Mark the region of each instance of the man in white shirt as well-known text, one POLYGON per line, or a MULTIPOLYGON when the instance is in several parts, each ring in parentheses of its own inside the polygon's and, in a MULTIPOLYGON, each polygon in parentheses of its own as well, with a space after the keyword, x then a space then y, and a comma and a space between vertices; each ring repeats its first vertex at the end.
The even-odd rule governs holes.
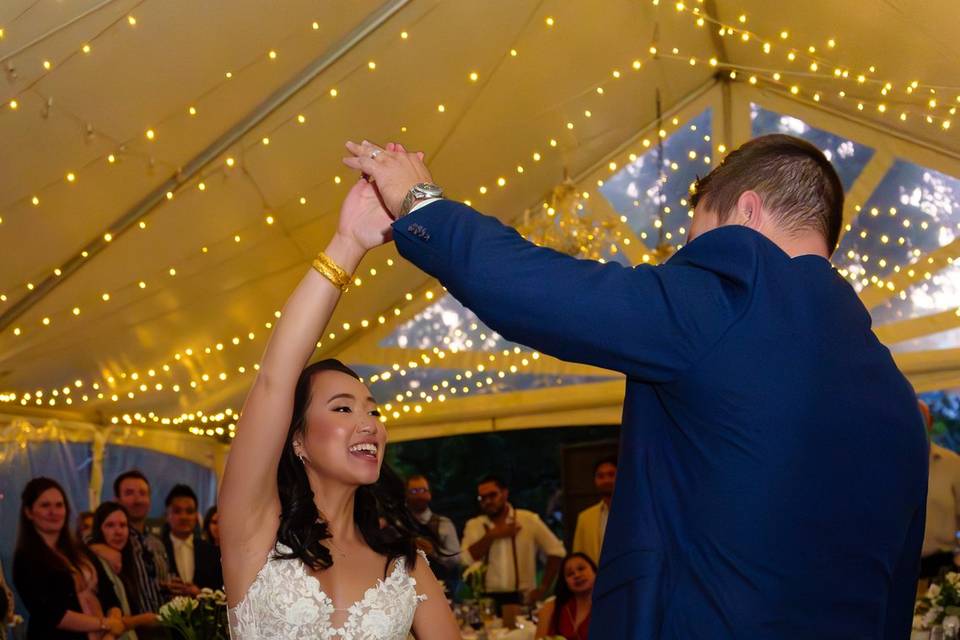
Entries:
POLYGON ((487 476, 478 485, 478 501, 483 514, 468 521, 465 527, 461 548, 462 561, 466 567, 478 561, 486 563, 485 596, 495 599, 499 608, 506 604, 532 603, 541 600, 552 586, 566 552, 562 543, 536 514, 530 511, 514 508, 509 502, 509 491, 504 482, 495 476, 487 476), (535 584, 537 550, 547 555, 547 563, 540 586, 535 584))
POLYGON ((454 524, 449 518, 435 513, 430 509, 432 494, 428 478, 418 474, 409 477, 406 482, 406 498, 407 504, 414 518, 430 532, 435 540, 439 542, 439 548, 435 547, 434 542, 425 537, 418 539, 417 544, 427 555, 433 571, 437 578, 443 582, 448 594, 452 596, 455 592, 458 582, 460 567, 460 544, 454 524))
MULTIPOLYGON (((943 568, 956 570, 957 531, 960 527, 960 457, 954 452, 931 442, 930 447, 929 476, 926 510, 926 520, 922 552, 920 578, 936 578, 943 568)), ((920 408, 927 425, 928 432, 932 432, 933 422, 929 407, 921 401, 920 408)))
POLYGON ((199 522, 197 497, 191 488, 179 483, 171 489, 165 501, 167 522, 162 537, 167 553, 171 578, 170 587, 173 592, 196 597, 202 588, 219 589, 224 585, 218 550, 200 537, 198 528, 199 522))
POLYGON ((605 532, 616 479, 617 463, 616 457, 610 456, 599 460, 594 467, 594 481, 595 487, 601 498, 600 502, 582 511, 578 516, 573 545, 573 552, 582 552, 589 556, 599 566, 603 539, 605 532))

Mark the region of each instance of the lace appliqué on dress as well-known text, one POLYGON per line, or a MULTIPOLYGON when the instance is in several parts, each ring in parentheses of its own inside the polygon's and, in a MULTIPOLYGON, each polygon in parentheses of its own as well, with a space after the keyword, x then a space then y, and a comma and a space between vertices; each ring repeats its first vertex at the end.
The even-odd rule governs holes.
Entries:
MULTIPOLYGON (((347 618, 342 627, 334 627, 331 622, 335 609, 331 600, 321 589, 319 581, 308 572, 301 560, 279 560, 269 557, 241 602, 228 611, 231 639, 236 640, 259 640, 263 639, 286 640, 405 640, 411 628, 416 608, 426 597, 415 592, 416 580, 409 575, 405 560, 397 561, 391 574, 366 591, 363 598, 349 607, 347 618)), ((277 550, 287 554, 291 549, 277 542, 277 550)), ((426 560, 425 554, 418 552, 426 560)))

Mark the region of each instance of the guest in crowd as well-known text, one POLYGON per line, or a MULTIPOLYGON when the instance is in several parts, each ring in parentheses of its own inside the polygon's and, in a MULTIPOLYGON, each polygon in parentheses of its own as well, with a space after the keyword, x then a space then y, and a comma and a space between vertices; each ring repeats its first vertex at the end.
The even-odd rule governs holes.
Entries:
POLYGON ((417 543, 427 556, 434 574, 444 585, 448 595, 453 596, 459 583, 460 565, 460 544, 455 526, 449 518, 435 513, 431 509, 432 494, 428 478, 418 474, 408 478, 406 482, 406 502, 414 517, 431 535, 418 538, 417 543), (439 549, 430 539, 439 541, 439 549))
POLYGON ((616 457, 612 456, 601 459, 594 465, 594 485, 601 498, 598 503, 582 511, 578 516, 573 545, 573 551, 585 553, 595 564, 599 563, 600 555, 616 479, 617 465, 616 457))
POLYGON ((88 543, 93 530, 93 511, 83 511, 78 514, 76 533, 76 540, 84 543, 88 543))
POLYGON ((137 602, 137 579, 130 534, 129 521, 126 509, 118 503, 109 501, 101 504, 94 513, 93 529, 89 546, 103 567, 104 572, 112 586, 120 607, 124 623, 128 631, 121 636, 121 640, 138 640, 138 636, 133 629, 139 627, 157 627, 157 614, 150 613, 134 614, 130 602, 137 602))
MULTIPOLYGON (((134 614, 157 613, 166 600, 166 595, 162 586, 169 580, 167 555, 163 542, 147 530, 146 522, 151 506, 151 492, 149 482, 142 472, 135 469, 124 472, 115 479, 113 489, 117 500, 127 511, 136 587, 136 602, 130 602, 131 608, 134 614)), ((140 640, 166 637, 161 630, 142 629, 138 634, 140 640)))
POLYGON ((566 640, 588 640, 591 614, 592 595, 598 567, 589 556, 580 552, 574 552, 563 559, 560 570, 561 579, 557 583, 555 597, 546 601, 538 614, 538 625, 536 638, 561 636, 566 640))
POLYGON ((27 630, 27 640, 112 640, 126 631, 120 609, 102 569, 74 540, 70 526, 70 508, 63 489, 55 480, 39 476, 28 482, 22 493, 18 532, 13 565, 14 584, 30 615, 27 630))
POLYGON ((174 593, 194 596, 198 594, 201 588, 222 589, 223 580, 218 549, 202 538, 199 533, 198 500, 193 490, 187 485, 177 484, 170 491, 165 499, 166 513, 166 521, 162 537, 168 559, 168 568, 171 575, 170 588, 174 593))
POLYGON ((505 483, 497 476, 487 476, 478 485, 478 501, 483 514, 468 521, 465 527, 461 548, 462 563, 467 566, 477 561, 486 561, 485 595, 494 599, 499 609, 506 604, 532 603, 541 600, 548 592, 556 576, 561 562, 566 553, 562 543, 536 514, 530 511, 514 508, 509 502, 509 491, 505 483), (535 585, 537 550, 547 555, 547 564, 540 586, 535 585))
POLYGON ((219 549, 220 545, 220 539, 219 518, 216 504, 209 508, 204 517, 203 524, 203 537, 208 542, 219 549))
MULTIPOLYGON (((944 569, 952 569, 956 567, 958 539, 956 534, 960 528, 960 457, 954 452, 930 441, 929 476, 926 509, 926 520, 921 562, 920 578, 934 578, 944 569)), ((927 427, 928 433, 932 433, 933 421, 929 407, 921 400, 919 406, 927 427)))
POLYGON ((13 594, 6 581, 2 563, 0 561, 0 640, 6 640, 7 636, 6 631, 7 626, 13 623, 15 614, 15 603, 13 594))

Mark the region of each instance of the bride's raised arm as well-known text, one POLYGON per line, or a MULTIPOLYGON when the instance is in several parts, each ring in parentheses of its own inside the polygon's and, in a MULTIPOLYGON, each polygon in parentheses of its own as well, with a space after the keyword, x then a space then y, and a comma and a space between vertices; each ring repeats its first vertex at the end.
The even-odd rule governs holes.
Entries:
MULTIPOLYGON (((233 601, 243 594, 256 575, 275 540, 280 514, 280 504, 277 485, 277 469, 292 415, 296 382, 332 314, 342 290, 316 269, 310 268, 285 304, 262 357, 259 371, 246 399, 231 448, 220 491, 218 506, 222 536, 222 556, 227 591, 233 601)), ((368 249, 384 243, 389 237, 390 217, 382 207, 372 185, 361 179, 350 191, 342 206, 337 232, 324 251, 325 256, 348 274, 354 271, 368 249)), ((336 268, 325 270, 336 280, 336 268)))

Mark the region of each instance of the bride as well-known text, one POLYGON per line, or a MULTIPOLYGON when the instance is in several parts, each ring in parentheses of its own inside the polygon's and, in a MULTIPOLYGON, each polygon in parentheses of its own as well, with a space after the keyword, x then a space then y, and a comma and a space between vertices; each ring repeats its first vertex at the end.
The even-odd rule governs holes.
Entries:
POLYGON ((410 632, 419 640, 451 640, 461 637, 442 590, 424 558, 415 551, 416 526, 405 508, 402 485, 388 468, 381 468, 387 436, 371 393, 354 372, 333 359, 304 366, 328 323, 341 292, 366 251, 385 242, 390 220, 372 185, 362 179, 351 189, 342 206, 337 233, 287 301, 264 354, 257 377, 247 397, 227 463, 219 499, 222 560, 233 640, 281 639, 404 640, 410 632))

